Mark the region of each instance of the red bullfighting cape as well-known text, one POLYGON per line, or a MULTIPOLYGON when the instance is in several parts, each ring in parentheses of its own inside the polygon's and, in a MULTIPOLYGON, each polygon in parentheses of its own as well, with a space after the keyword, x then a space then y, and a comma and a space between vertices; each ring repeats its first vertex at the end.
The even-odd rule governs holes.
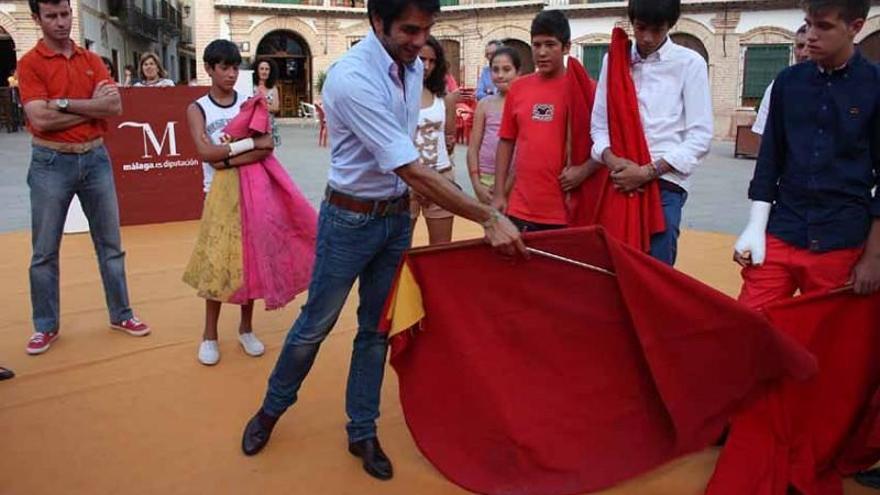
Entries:
MULTIPOLYGON (((575 166, 583 165, 589 159, 593 144, 590 134, 592 112, 595 94, 596 84, 581 63, 573 57, 569 57, 566 73, 569 85, 570 109, 570 117, 568 129, 567 144, 568 163, 575 166)), ((581 186, 571 192, 568 196, 566 206, 569 226, 584 226, 592 224, 587 207, 589 198, 584 193, 585 188, 581 186)))
POLYGON ((819 373, 805 383, 785 380, 736 418, 708 489, 707 495, 786 495, 790 484, 802 495, 842 495, 841 476, 851 475, 873 465, 880 459, 880 400, 877 393, 880 382, 880 294, 868 297, 840 293, 805 297, 767 307, 766 314, 778 329, 794 337, 817 357, 819 373))
MULTIPOLYGON (((583 202, 581 217, 586 220, 583 224, 597 224, 603 226, 609 234, 627 244, 645 252, 649 252, 651 235, 666 230, 657 180, 643 186, 643 192, 623 193, 614 189, 609 170, 603 167, 586 180, 581 189, 580 197, 583 202)), ((636 92, 631 73, 630 52, 630 42, 625 32, 619 28, 615 28, 612 35, 612 42, 608 52, 607 85, 607 111, 611 148, 614 154, 640 165, 652 162, 642 126, 636 92)))
POLYGON ((536 233, 525 237, 529 246, 613 271, 616 277, 540 256, 514 262, 499 257, 484 243, 461 243, 412 251, 406 256, 386 306, 384 327, 391 332, 391 363, 399 375, 400 398, 406 421, 421 451, 446 477, 463 487, 479 493, 554 495, 598 490, 645 471, 682 454, 700 450, 718 438, 730 417, 750 394, 782 376, 807 377, 816 370, 812 357, 791 339, 773 329, 764 318, 714 290, 613 239, 598 227, 536 233))

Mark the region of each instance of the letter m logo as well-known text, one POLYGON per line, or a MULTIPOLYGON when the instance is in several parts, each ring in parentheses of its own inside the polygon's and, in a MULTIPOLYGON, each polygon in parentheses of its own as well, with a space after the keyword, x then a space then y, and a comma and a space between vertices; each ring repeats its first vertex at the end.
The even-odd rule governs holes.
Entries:
POLYGON ((142 129, 144 148, 144 153, 142 158, 152 158, 153 156, 150 152, 150 146, 157 156, 162 155, 167 140, 169 151, 166 155, 170 157, 180 156, 177 150, 176 141, 176 130, 175 132, 176 121, 171 121, 166 124, 161 140, 159 140, 149 123, 133 122, 124 122, 118 125, 118 128, 129 127, 136 127, 142 129))

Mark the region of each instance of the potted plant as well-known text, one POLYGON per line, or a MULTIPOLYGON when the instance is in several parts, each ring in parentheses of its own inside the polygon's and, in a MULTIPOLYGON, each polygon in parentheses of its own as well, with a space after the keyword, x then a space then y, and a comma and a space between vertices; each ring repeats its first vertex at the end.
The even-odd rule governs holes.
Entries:
POLYGON ((321 95, 325 81, 326 81, 327 73, 324 71, 319 71, 316 80, 315 85, 317 92, 317 96, 316 100, 321 100, 321 95))

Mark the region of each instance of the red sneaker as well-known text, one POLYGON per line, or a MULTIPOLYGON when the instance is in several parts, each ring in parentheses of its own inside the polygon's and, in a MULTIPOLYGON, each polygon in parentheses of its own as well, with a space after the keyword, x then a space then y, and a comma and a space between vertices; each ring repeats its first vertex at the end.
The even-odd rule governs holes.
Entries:
POLYGON ((26 348, 27 353, 31 355, 37 355, 46 352, 54 341, 58 339, 59 335, 57 329, 56 331, 43 333, 44 332, 35 332, 31 337, 26 348))
POLYGON ((133 336, 147 336, 151 331, 149 326, 141 321, 136 316, 118 323, 110 323, 110 328, 123 331, 133 336))

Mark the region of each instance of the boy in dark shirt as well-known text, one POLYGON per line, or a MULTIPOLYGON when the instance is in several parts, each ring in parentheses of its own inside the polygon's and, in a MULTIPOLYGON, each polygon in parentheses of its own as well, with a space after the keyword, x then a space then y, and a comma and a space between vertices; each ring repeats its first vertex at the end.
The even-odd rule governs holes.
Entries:
POLYGON ((743 285, 739 300, 753 309, 790 297, 797 291, 808 293, 829 290, 851 283, 856 294, 870 294, 880 289, 880 195, 874 190, 880 179, 880 69, 865 59, 854 47, 854 39, 863 26, 870 7, 870 0, 804 0, 810 61, 790 67, 782 72, 774 84, 768 121, 749 194, 753 204, 750 222, 736 244, 734 258, 743 268, 743 285))

